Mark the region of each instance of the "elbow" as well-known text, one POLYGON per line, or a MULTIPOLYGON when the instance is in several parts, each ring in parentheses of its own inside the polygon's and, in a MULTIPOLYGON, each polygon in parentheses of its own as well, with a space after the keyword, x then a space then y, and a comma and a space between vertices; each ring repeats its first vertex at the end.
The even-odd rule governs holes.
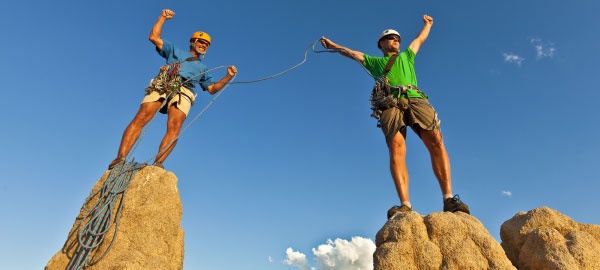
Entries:
POLYGON ((212 85, 208 87, 207 86, 206 91, 207 91, 212 95, 214 95, 216 92, 216 90, 215 90, 213 85, 212 85))
POLYGON ((157 44, 161 41, 161 39, 160 35, 156 35, 155 33, 151 33, 149 36, 149 41, 154 44, 156 45, 157 44))

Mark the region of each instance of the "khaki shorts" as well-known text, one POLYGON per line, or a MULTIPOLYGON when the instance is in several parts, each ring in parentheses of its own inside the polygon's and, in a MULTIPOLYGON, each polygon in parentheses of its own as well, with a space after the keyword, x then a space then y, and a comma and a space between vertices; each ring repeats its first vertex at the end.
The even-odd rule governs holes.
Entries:
POLYGON ((416 129, 416 125, 425 130, 436 130, 440 131, 440 121, 437 116, 437 113, 427 99, 415 98, 408 99, 399 99, 398 107, 393 107, 384 111, 380 118, 381 128, 386 138, 386 142, 389 143, 399 130, 405 138, 406 136, 406 127, 409 126, 419 135, 419 130, 416 129))
MULTIPOLYGON (((173 104, 187 116, 190 110, 196 95, 190 90, 184 87, 180 87, 181 91, 186 95, 181 94, 177 94, 169 97, 169 99, 164 106, 160 108, 160 112, 164 114, 168 113, 168 108, 173 104)), ((157 101, 161 101, 165 99, 167 95, 162 93, 162 95, 155 91, 154 91, 146 95, 141 103, 153 102, 157 101)))

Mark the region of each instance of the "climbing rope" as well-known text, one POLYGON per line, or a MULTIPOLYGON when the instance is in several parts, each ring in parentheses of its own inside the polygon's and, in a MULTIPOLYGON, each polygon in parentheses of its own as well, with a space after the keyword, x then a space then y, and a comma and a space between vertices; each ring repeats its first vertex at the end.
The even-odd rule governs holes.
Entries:
MULTIPOLYGON (((203 109, 179 134, 176 138, 171 141, 164 149, 155 155, 151 157, 144 163, 148 164, 153 159, 165 153, 180 137, 214 102, 224 91, 230 84, 234 84, 251 83, 258 82, 266 80, 271 79, 284 74, 300 66, 306 62, 308 53, 311 48, 314 53, 338 53, 346 50, 339 48, 320 50, 315 49, 316 44, 321 40, 317 38, 317 40, 310 44, 306 50, 304 55, 304 59, 299 63, 283 71, 273 75, 255 80, 247 81, 234 82, 235 76, 229 82, 225 83, 224 87, 203 109)), ((228 66, 220 66, 215 68, 214 68, 198 74, 185 80, 184 83, 189 82, 194 78, 202 75, 208 72, 227 67, 228 66)), ((363 69, 367 74, 377 80, 382 78, 373 75, 361 64, 359 60, 353 57, 352 54, 349 54, 363 69)), ((209 82, 214 84, 222 82, 209 82)))
POLYGON ((132 162, 128 162, 118 165, 113 169, 103 185, 100 189, 88 197, 82 207, 82 209, 85 213, 78 227, 76 235, 79 245, 66 268, 68 270, 78 270, 82 269, 87 265, 94 265, 106 255, 115 241, 118 230, 119 220, 125 198, 126 190, 133 177, 144 165, 132 162), (92 251, 102 243, 112 224, 114 214, 115 218, 115 229, 111 242, 102 255, 94 261, 92 261, 92 251), (98 199, 89 210, 86 206, 98 194, 98 199), (119 203, 116 213, 113 213, 117 202, 119 203))
MULTIPOLYGON (((343 51, 343 49, 337 49, 315 50, 315 46, 320 40, 319 38, 306 49, 303 61, 283 71, 273 75, 255 80, 235 82, 235 74, 230 81, 225 83, 219 82, 208 82, 215 84, 226 84, 219 92, 173 140, 161 151, 142 164, 136 163, 131 157, 139 145, 155 115, 166 103, 170 96, 177 93, 170 91, 160 106, 146 125, 143 131, 122 163, 114 167, 100 189, 87 197, 81 209, 85 213, 78 226, 77 233, 78 246, 66 269, 71 270, 81 270, 87 265, 93 265, 100 261, 110 250, 117 236, 119 222, 127 188, 137 172, 149 163, 153 159, 161 155, 171 147, 179 138, 216 100, 227 88, 231 84, 253 83, 275 78, 297 68, 306 62, 308 53, 311 48, 314 53, 335 53, 343 51), (93 250, 102 244, 114 218, 115 228, 111 242, 101 256, 92 262, 93 250), (98 195, 98 199, 91 208, 85 207, 98 195), (118 208, 115 213, 115 207, 118 202, 118 208)), ((219 66, 196 75, 185 80, 184 83, 190 83, 193 78, 227 66, 219 66)), ((377 79, 367 69, 362 67, 370 76, 377 79)))
MULTIPOLYGON (((273 75, 258 79, 247 81, 243 81, 233 82, 231 81, 226 83, 211 81, 207 81, 208 83, 219 84, 240 84, 253 83, 271 79, 284 74, 292 70, 297 68, 302 65, 307 61, 308 52, 311 50, 315 53, 338 53, 346 50, 339 48, 334 48, 322 50, 316 50, 315 47, 321 39, 317 39, 317 40, 311 43, 307 48, 305 52, 303 60, 299 63, 283 71, 273 75)), ((380 77, 373 76, 360 62, 359 60, 355 58, 350 54, 351 57, 357 62, 358 62, 365 72, 370 76, 376 79, 380 79, 380 77)), ((192 79, 205 73, 211 71, 218 69, 228 67, 226 66, 219 66, 221 67, 214 68, 210 70, 196 75, 187 79, 185 82, 190 82, 192 79)))

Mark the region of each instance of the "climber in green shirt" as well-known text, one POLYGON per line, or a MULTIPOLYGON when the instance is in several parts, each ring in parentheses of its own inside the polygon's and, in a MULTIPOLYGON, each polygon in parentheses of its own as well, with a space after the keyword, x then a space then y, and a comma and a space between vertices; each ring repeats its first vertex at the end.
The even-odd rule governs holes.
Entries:
POLYGON ((388 218, 392 218, 396 213, 408 211, 412 211, 409 197, 408 184, 409 180, 405 162, 406 150, 406 127, 410 126, 421 139, 430 153, 433 170, 441 189, 443 195, 444 211, 470 213, 468 206, 452 193, 449 160, 443 141, 437 113, 428 101, 428 96, 418 89, 414 68, 414 58, 421 46, 427 38, 433 23, 432 16, 423 15, 424 26, 418 36, 413 40, 405 51, 400 52, 401 35, 396 31, 392 29, 384 30, 378 40, 378 46, 384 57, 374 57, 339 45, 324 37, 321 38, 321 43, 325 48, 337 50, 341 54, 357 61, 365 67, 376 78, 378 93, 386 93, 381 97, 374 91, 372 98, 375 114, 386 138, 390 159, 390 169, 402 206, 394 206, 388 212, 388 218), (386 100, 384 106, 381 100, 386 100))

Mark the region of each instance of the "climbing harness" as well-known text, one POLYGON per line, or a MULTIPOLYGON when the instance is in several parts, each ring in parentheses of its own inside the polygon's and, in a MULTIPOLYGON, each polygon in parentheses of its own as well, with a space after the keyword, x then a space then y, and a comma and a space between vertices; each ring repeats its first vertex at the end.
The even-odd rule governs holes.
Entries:
POLYGON ((371 117, 372 117, 378 120, 377 127, 381 127, 381 116, 385 110, 394 107, 399 107, 400 102, 399 101, 400 98, 405 97, 409 100, 408 104, 409 106, 409 110, 413 102, 411 102, 411 98, 407 92, 408 88, 418 93, 423 98, 427 99, 427 95, 420 91, 416 86, 412 85, 400 85, 393 87, 385 84, 380 81, 377 81, 372 91, 370 96, 371 108, 372 112, 371 117))
MULTIPOLYGON (((194 87, 189 79, 185 80, 178 74, 182 63, 186 61, 198 61, 201 59, 197 57, 190 57, 181 62, 177 62, 160 67, 159 73, 151 81, 149 86, 145 90, 147 96, 153 92, 156 92, 160 95, 171 93, 171 97, 179 96, 179 102, 180 104, 182 95, 188 98, 193 106, 195 97, 193 98, 184 92, 180 87, 187 87, 191 92, 194 87)), ((166 115, 168 108, 161 106, 160 112, 166 115)))

